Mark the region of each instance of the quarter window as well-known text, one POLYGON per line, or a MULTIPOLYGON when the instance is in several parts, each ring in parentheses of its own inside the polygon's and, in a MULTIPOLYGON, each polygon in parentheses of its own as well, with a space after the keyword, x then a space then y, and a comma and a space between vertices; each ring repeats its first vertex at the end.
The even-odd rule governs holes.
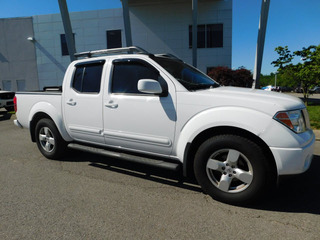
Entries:
POLYGON ((78 92, 85 93, 99 93, 100 91, 101 80, 103 65, 104 62, 100 62, 96 63, 90 63, 77 65, 76 68, 72 85, 73 89, 74 89, 78 92))

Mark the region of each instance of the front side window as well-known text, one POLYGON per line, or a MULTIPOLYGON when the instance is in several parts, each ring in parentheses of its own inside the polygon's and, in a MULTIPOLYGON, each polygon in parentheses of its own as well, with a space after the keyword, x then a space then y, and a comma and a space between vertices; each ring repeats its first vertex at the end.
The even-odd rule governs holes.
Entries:
POLYGON ((144 79, 149 79, 158 80, 159 74, 157 70, 142 61, 130 60, 121 60, 119 61, 114 61, 113 74, 112 89, 112 93, 133 94, 146 94, 139 91, 137 87, 139 80, 144 79))
POLYGON ((101 79, 103 67, 103 62, 100 62, 96 63, 89 63, 76 65, 76 69, 73 80, 72 87, 72 88, 78 92, 83 93, 99 93, 100 91, 101 79))

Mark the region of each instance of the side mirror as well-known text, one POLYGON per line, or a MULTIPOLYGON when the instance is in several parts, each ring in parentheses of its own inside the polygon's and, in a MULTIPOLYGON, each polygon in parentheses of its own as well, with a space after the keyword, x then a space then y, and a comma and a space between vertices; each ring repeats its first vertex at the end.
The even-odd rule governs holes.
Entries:
POLYGON ((159 82, 155 80, 149 79, 142 79, 138 81, 138 90, 143 93, 146 93, 159 95, 163 93, 162 87, 161 86, 159 82))

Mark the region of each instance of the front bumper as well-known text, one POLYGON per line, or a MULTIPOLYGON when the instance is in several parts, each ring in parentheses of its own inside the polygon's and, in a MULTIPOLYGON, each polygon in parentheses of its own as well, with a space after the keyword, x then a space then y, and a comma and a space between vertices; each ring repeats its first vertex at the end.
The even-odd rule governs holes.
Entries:
POLYGON ((282 175, 299 174, 305 172, 310 166, 312 161, 314 148, 315 146, 315 136, 313 133, 312 138, 308 144, 300 148, 286 148, 270 147, 275 159, 278 171, 278 175, 282 175))
POLYGON ((12 99, 11 100, 7 99, 9 100, 0 100, 0 108, 5 107, 13 107, 14 105, 14 103, 12 99))

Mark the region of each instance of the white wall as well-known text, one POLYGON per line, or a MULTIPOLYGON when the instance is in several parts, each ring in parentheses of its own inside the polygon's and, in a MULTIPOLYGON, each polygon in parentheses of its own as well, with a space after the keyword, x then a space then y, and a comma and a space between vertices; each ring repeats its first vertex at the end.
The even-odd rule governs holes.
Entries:
POLYGON ((25 18, 16 18, 0 19, 0 88, 13 91, 28 90, 33 90, 38 89, 38 81, 35 49, 33 45, 27 38, 33 35, 33 26, 31 17, 25 18), (24 85, 25 89, 22 88, 24 85))
MULTIPOLYGON (((153 53, 171 53, 178 56, 188 63, 192 63, 192 49, 189 49, 189 25, 192 25, 192 9, 191 0, 181 3, 173 1, 157 4, 152 4, 148 3, 130 6, 130 17, 131 21, 133 45, 139 46, 153 53)), ((65 70, 70 62, 70 56, 61 56, 60 35, 64 33, 63 25, 60 14, 52 14, 50 15, 33 16, 35 44, 37 57, 38 73, 40 89, 46 86, 52 86, 61 85, 65 70)), ((106 48, 106 30, 122 29, 122 44, 126 47, 122 13, 122 9, 108 9, 102 10, 70 13, 71 23, 75 37, 76 51, 79 52, 106 48)), ((198 66, 202 71, 206 72, 207 67, 217 66, 221 65, 231 67, 232 18, 232 1, 199 1, 198 7, 199 11, 198 24, 208 24, 223 23, 224 27, 224 48, 212 48, 198 49, 198 66)))
MULTIPOLYGON (((40 82, 40 88, 47 86, 54 86, 61 85, 65 71, 70 62, 70 56, 62 56, 60 38, 60 34, 64 34, 64 30, 62 20, 60 14, 52 14, 50 15, 44 15, 34 16, 34 30, 36 42, 35 42, 37 58, 39 82, 40 82)), ((72 29, 75 34, 76 51, 79 52, 106 48, 106 30, 124 29, 122 17, 122 9, 108 9, 106 10, 102 10, 70 13, 72 29)), ((122 32, 122 42, 125 43, 124 32, 122 32)))
MULTIPOLYGON (((188 1, 165 1, 152 4, 148 1, 139 1, 139 4, 134 4, 130 5, 130 15, 132 30, 133 44, 140 46, 151 52, 158 53, 168 52, 174 54, 190 64, 192 64, 192 49, 189 48, 189 25, 192 25, 192 0, 188 1)), ((232 1, 199 1, 198 6, 198 25, 203 24, 211 24, 222 23, 224 32, 223 48, 198 48, 198 68, 206 73, 207 67, 218 66, 226 66, 231 67, 232 41, 232 1)))

